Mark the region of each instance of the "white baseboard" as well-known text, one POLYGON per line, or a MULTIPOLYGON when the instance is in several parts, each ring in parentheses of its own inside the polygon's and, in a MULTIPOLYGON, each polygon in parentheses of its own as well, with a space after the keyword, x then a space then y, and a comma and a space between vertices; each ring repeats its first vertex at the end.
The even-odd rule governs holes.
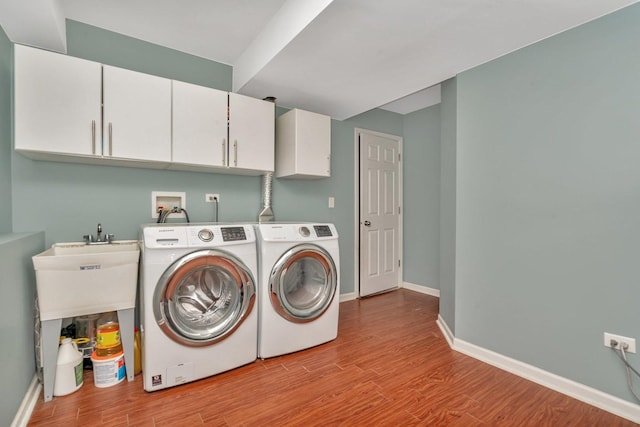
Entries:
POLYGON ((531 381, 574 398, 601 409, 640 424, 640 406, 569 379, 557 375, 520 361, 483 348, 454 337, 444 319, 438 316, 437 323, 450 346, 454 350, 531 381))
POLYGON ((438 289, 428 287, 407 282, 403 282, 401 285, 402 288, 408 289, 417 292, 436 297, 440 298, 440 290, 438 289))
POLYGON ((341 303, 347 301, 355 300, 357 297, 356 293, 354 292, 350 292, 352 293, 340 294, 340 301, 341 303))
POLYGON ((36 374, 32 380, 13 421, 10 427, 25 427, 27 426, 34 408, 40 395, 41 387, 36 374))
MULTIPOLYGON (((407 289, 424 294, 436 297, 440 297, 440 291, 437 289, 419 285, 407 282, 404 282, 398 287, 407 289)), ((350 292, 352 293, 340 294, 340 302, 350 301, 358 298, 356 292, 350 292)))
POLYGON ((439 313, 438 316, 436 323, 441 331, 449 346, 453 348, 454 338, 454 336, 447 324, 441 316, 439 313))

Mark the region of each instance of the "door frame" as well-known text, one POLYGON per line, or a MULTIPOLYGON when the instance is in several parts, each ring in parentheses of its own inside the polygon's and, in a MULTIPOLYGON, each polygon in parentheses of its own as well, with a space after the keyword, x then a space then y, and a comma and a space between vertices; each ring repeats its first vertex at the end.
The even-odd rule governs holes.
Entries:
POLYGON ((398 221, 398 256, 401 265, 398 269, 398 286, 401 287, 403 282, 403 271, 404 267, 403 252, 403 159, 402 151, 403 145, 403 139, 401 136, 384 133, 356 127, 354 130, 354 292, 356 298, 361 298, 360 287, 360 213, 361 192, 360 171, 361 157, 359 135, 365 133, 376 136, 384 137, 396 140, 400 157, 398 164, 398 204, 400 211, 398 221))

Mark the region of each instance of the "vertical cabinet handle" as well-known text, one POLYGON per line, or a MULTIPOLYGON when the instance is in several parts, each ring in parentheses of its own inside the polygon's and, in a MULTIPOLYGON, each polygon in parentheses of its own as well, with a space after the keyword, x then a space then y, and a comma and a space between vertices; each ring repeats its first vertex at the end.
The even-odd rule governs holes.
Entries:
POLYGON ((109 150, 109 156, 112 156, 112 139, 113 141, 112 132, 112 124, 110 121, 108 128, 109 150))
POLYGON ((234 140, 234 166, 237 166, 238 162, 238 144, 237 140, 234 140))
POLYGON ((227 161, 226 158, 226 140, 224 137, 222 140, 222 166, 226 166, 227 161))
POLYGON ((92 142, 92 154, 96 155, 96 121, 94 120, 92 120, 91 128, 92 142))

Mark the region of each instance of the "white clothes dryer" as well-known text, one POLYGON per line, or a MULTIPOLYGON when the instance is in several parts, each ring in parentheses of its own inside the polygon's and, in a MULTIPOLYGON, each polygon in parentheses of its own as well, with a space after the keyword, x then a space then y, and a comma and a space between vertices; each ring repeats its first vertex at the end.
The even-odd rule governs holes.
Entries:
POLYGON ((256 295, 257 259, 254 225, 186 224, 152 224, 141 228, 141 258, 140 283, 142 354, 144 390, 154 391, 200 379, 250 363, 257 359, 257 312, 256 295))
POLYGON ((339 282, 339 248, 337 231, 333 224, 309 224, 265 223, 256 225, 258 244, 259 273, 258 302, 259 310, 258 331, 258 357, 263 359, 290 353, 320 345, 337 338, 338 328, 340 280, 339 282))

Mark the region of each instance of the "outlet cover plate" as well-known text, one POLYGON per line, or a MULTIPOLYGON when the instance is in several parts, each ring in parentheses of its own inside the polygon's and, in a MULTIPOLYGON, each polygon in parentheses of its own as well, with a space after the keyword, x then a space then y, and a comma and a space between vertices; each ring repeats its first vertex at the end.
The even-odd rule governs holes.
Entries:
MULTIPOLYGON (((636 353, 636 341, 634 338, 630 338, 605 332, 604 335, 604 345, 607 347, 611 347, 610 343, 612 339, 616 340, 619 343, 627 343, 629 348, 624 351, 630 353, 636 353)), ((614 348, 619 349, 619 345, 614 348)))

